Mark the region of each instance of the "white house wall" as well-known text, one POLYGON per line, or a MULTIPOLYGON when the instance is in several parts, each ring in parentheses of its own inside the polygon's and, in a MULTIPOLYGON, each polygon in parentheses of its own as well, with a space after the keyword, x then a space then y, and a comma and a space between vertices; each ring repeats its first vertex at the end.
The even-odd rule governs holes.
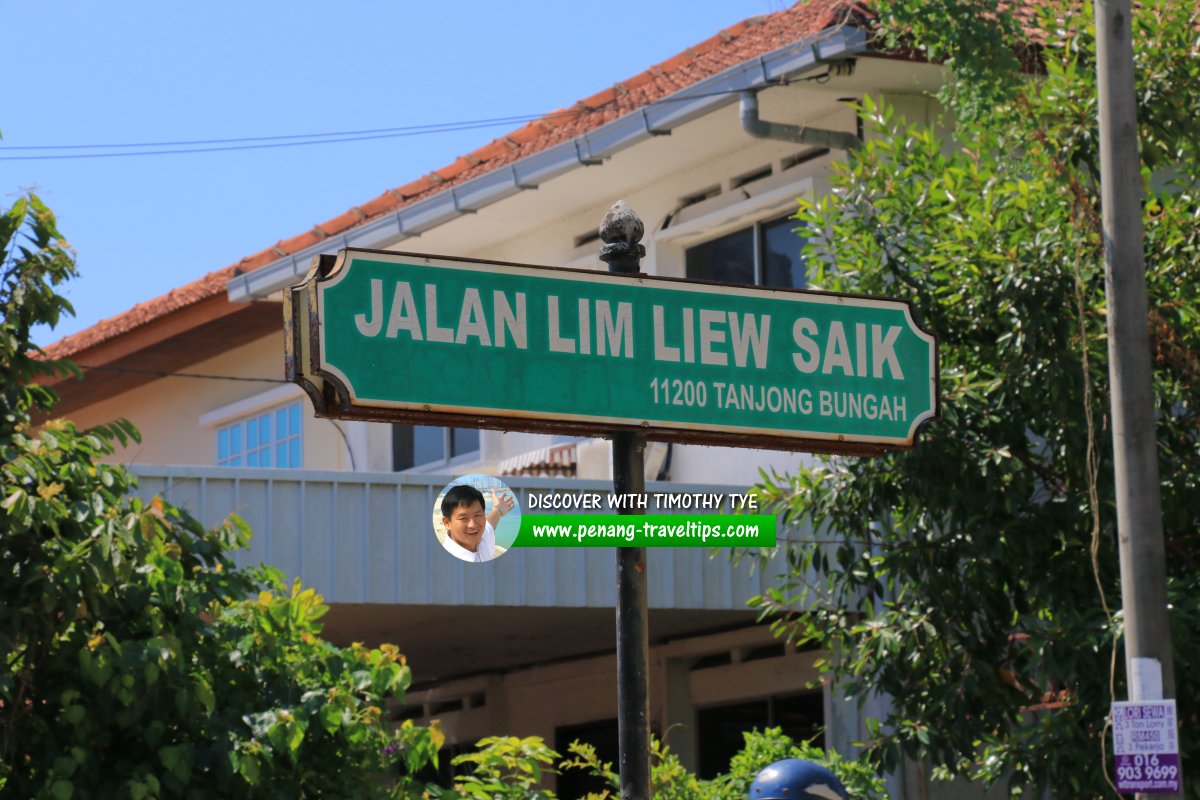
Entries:
MULTIPOLYGON (((202 426, 201 417, 221 408, 287 385, 282 383, 282 311, 279 336, 265 337, 188 367, 186 373, 231 377, 244 380, 221 380, 180 377, 165 377, 72 412, 69 416, 78 426, 85 427, 124 418, 134 423, 142 433, 142 443, 133 443, 115 454, 115 460, 132 464, 175 464, 216 465, 216 428, 202 426), (269 379, 262 382, 253 382, 245 379, 269 379)), ((303 446, 305 465, 319 463, 333 469, 348 469, 348 461, 344 443, 329 421, 311 419, 311 412, 304 416, 303 446)), ((304 398, 297 386, 294 397, 304 398)))

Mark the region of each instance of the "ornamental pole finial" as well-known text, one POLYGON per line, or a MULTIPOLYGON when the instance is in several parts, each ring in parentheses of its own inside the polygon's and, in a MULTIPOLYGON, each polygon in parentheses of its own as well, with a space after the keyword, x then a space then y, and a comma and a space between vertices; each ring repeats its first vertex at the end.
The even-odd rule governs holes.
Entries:
POLYGON ((645 254, 645 247, 639 243, 644 234, 644 226, 642 220, 622 198, 614 203, 602 220, 599 231, 601 238, 605 243, 601 250, 599 258, 609 264, 609 272, 620 272, 635 273, 640 271, 640 260, 645 254))

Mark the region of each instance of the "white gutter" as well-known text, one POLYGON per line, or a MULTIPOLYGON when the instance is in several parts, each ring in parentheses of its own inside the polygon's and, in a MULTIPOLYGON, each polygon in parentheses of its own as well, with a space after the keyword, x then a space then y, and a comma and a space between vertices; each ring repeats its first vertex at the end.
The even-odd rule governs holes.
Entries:
POLYGON ((843 26, 741 63, 583 135, 484 174, 254 270, 230 279, 226 284, 230 302, 247 302, 261 299, 301 279, 307 273, 313 255, 332 254, 345 247, 381 248, 421 233, 547 181, 579 167, 593 165, 655 135, 667 134, 677 127, 738 101, 740 92, 757 90, 820 67, 823 63, 850 57, 867 50, 866 35, 860 28, 843 26))

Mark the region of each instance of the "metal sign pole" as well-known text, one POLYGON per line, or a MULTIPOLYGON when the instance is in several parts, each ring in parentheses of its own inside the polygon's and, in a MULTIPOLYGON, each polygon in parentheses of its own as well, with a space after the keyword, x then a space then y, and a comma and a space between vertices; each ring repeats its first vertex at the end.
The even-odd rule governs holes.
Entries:
MULTIPOLYGON (((617 547, 616 551, 617 587, 616 626, 620 797, 624 800, 646 800, 650 799, 647 592, 645 548, 617 547)), ((610 272, 635 274, 640 272, 640 258, 646 253, 640 241, 645 231, 642 221, 623 200, 613 205, 601 223, 600 234, 604 243, 599 257, 608 264, 610 272)), ((617 430, 613 435, 613 469, 614 491, 617 495, 645 495, 644 457, 645 434, 617 430)), ((640 513, 629 502, 620 509, 621 514, 640 513)))

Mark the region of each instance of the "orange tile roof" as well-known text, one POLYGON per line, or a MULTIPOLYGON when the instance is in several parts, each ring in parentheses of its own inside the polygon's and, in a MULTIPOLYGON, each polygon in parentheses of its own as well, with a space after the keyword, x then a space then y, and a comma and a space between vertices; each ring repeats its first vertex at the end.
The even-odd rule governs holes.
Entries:
POLYGON ((226 291, 226 281, 304 249, 323 240, 493 170, 576 137, 744 61, 765 54, 839 23, 862 24, 871 14, 861 3, 844 0, 801 0, 789 9, 746 19, 667 60, 576 103, 572 108, 556 110, 418 179, 383 194, 332 219, 151 300, 62 339, 44 349, 51 358, 69 357, 186 307, 226 291))

